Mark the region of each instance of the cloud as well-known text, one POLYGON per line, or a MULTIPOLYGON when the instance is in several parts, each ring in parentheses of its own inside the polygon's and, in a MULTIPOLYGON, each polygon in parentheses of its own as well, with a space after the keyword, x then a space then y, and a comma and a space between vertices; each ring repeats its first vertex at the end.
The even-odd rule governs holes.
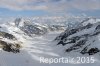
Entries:
POLYGON ((13 10, 45 10, 47 7, 44 5, 39 5, 39 2, 42 0, 38 1, 40 0, 36 1, 38 0, 0 0, 0 7, 3 8, 7 8, 13 10), (36 3, 37 3, 37 4, 36 5, 36 3))
POLYGON ((48 11, 61 12, 73 9, 76 9, 85 11, 96 10, 100 10, 100 0, 0 0, 0 6, 1 8, 5 8, 13 10, 43 10, 48 11))
POLYGON ((49 10, 62 11, 66 11, 74 9, 77 9, 83 11, 89 11, 93 10, 91 11, 96 10, 100 10, 100 0, 61 0, 60 2, 54 3, 49 3, 48 8, 49 10), (51 5, 51 6, 50 7, 50 5, 51 5))
POLYGON ((83 10, 96 10, 100 9, 100 0, 73 0, 71 3, 71 4, 73 7, 74 8, 80 9, 83 10))

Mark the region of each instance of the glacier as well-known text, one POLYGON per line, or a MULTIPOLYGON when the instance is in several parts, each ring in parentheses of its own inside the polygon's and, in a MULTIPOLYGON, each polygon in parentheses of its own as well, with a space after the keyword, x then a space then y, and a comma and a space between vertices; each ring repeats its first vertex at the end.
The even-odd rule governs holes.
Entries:
POLYGON ((0 24, 0 42, 3 41, 7 44, 6 48, 3 47, 6 45, 0 43, 1 44, 0 47, 0 65, 3 66, 40 66, 49 66, 47 65, 54 66, 67 66, 65 65, 72 66, 85 66, 83 65, 99 66, 100 64, 99 59, 100 61, 100 49, 99 45, 100 39, 99 40, 100 36, 99 34, 100 32, 100 19, 94 18, 66 18, 66 21, 56 22, 53 20, 48 20, 41 22, 41 20, 33 20, 21 18, 12 18, 14 19, 9 22, 9 21, 5 23, 0 24), (62 63, 55 63, 51 64, 45 63, 40 63, 40 57, 51 58, 69 57, 79 57, 77 56, 82 57, 94 57, 95 59, 95 63, 83 63, 85 64, 78 63, 74 63, 76 62, 66 64, 62 63), (20 47, 15 46, 17 45, 20 45, 20 47), (7 46, 9 45, 11 45, 11 47, 7 46), (10 48, 10 52, 9 50, 8 48, 10 48), (17 53, 16 51, 17 49, 17 53))

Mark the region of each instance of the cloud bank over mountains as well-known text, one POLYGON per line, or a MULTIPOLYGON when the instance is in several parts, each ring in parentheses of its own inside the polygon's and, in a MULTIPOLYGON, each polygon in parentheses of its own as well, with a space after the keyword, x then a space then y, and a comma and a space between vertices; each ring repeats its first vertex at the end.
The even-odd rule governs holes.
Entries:
POLYGON ((68 11, 69 10, 76 9, 84 11, 99 10, 100 10, 100 0, 0 0, 0 8, 6 8, 12 10, 16 10, 14 11, 18 10, 16 11, 25 10, 34 10, 32 11, 37 10, 52 11, 68 11))

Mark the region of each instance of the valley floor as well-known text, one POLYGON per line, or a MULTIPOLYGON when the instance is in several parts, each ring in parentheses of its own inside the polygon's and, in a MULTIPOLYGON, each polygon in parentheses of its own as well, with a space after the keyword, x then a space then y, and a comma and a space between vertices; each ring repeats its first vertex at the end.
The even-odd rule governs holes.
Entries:
POLYGON ((45 35, 39 37, 35 37, 32 39, 26 39, 29 41, 25 44, 27 44, 21 51, 21 52, 16 54, 14 53, 4 52, 6 51, 1 50, 0 53, 0 66, 90 66, 88 65, 93 66, 99 66, 100 64, 98 63, 84 64, 73 64, 67 63, 69 64, 59 63, 55 63, 51 64, 47 63, 40 63, 40 57, 49 58, 57 58, 62 57, 62 54, 59 53, 60 50, 61 49, 57 50, 59 49, 56 49, 56 43, 55 46, 52 42, 56 36, 60 34, 60 32, 52 32, 50 33, 49 33, 45 35))

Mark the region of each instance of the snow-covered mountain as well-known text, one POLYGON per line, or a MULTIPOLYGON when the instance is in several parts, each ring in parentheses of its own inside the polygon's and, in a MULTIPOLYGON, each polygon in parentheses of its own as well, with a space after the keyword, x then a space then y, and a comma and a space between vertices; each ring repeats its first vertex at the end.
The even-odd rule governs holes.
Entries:
MULTIPOLYGON (((99 44, 100 40, 100 19, 94 18, 71 18, 67 19, 66 17, 66 21, 62 22, 42 22, 39 20, 41 22, 34 22, 36 21, 20 18, 12 19, 14 20, 9 21, 6 23, 0 24, 0 48, 2 49, 0 55, 0 60, 2 60, 2 62, 6 62, 4 63, 1 63, 2 66, 33 66, 33 65, 40 66, 48 66, 48 64, 40 64, 40 57, 48 58, 52 58, 67 57, 71 56, 70 54, 80 56, 86 56, 86 57, 91 55, 93 56, 100 53, 100 48, 99 44), (6 65, 4 64, 6 63, 8 65, 6 65), (76 53, 77 54, 74 54, 72 53, 76 53), (55 39, 55 41, 52 40, 55 39), (66 54, 64 53, 65 51, 66 53, 66 54), (61 50, 64 49, 63 51, 61 50), (13 54, 16 53, 18 54, 13 54), (62 32, 63 31, 65 32, 62 32), (12 52, 14 53, 11 53, 12 52), (69 53, 69 56, 68 55, 69 53), (12 63, 13 62, 15 63, 12 63)), ((71 66, 74 64, 72 63, 66 64, 60 63, 62 64, 57 63, 59 64, 51 64, 51 66, 67 66, 65 65, 71 66)), ((100 64, 99 62, 98 66, 100 64)), ((77 64, 76 64, 77 66, 79 65, 77 64)), ((92 66, 94 65, 92 64, 91 64, 92 66)), ((80 63, 79 66, 81 65, 80 63)))
POLYGON ((3 50, 5 51, 12 52, 16 53, 20 51, 20 47, 17 46, 21 46, 21 45, 26 43, 24 42, 28 40, 26 38, 32 37, 33 38, 36 34, 38 36, 43 35, 51 31, 55 31, 64 30, 65 28, 61 26, 57 25, 51 25, 44 23, 46 24, 42 23, 44 24, 34 23, 30 20, 25 20, 22 18, 17 18, 11 22, 0 24, 0 44, 2 45, 0 45, 3 50))
MULTIPOLYGON (((6 32, 0 31, 0 49, 1 47, 4 51, 16 53, 20 52, 20 46, 21 46, 17 40, 17 38, 13 35, 6 32)), ((2 30, 2 27, 1 28, 2 30)))
POLYGON ((76 52, 83 54, 86 54, 93 55, 100 52, 100 19, 91 18, 87 18, 81 22, 80 23, 79 25, 78 23, 79 26, 72 28, 68 28, 62 33, 57 37, 56 38, 55 40, 59 43, 56 44, 58 45, 62 44, 60 45, 67 47, 65 48, 66 50, 64 51, 69 52, 73 52, 71 53, 76 52))
MULTIPOLYGON (((56 45, 63 44, 61 45, 66 46, 66 52, 69 52, 74 50, 77 51, 79 50, 80 53, 85 54, 91 50, 91 48, 88 48, 88 50, 86 50, 85 47, 87 48, 87 46, 89 47, 94 44, 96 43, 93 43, 94 41, 97 42, 99 41, 99 39, 97 40, 93 40, 93 39, 97 39, 99 35, 99 30, 96 29, 99 29, 95 27, 98 27, 100 23, 99 24, 100 20, 99 19, 93 18, 76 18, 72 19, 72 18, 65 20, 67 21, 63 23, 66 23, 63 25, 43 23, 37 23, 33 22, 30 20, 26 20, 22 18, 16 18, 14 21, 7 23, 1 25, 0 33, 3 38, 10 39, 12 39, 13 40, 13 42, 12 44, 15 44, 17 41, 17 44, 21 43, 25 43, 24 41, 27 39, 24 39, 31 36, 32 37, 36 35, 40 36, 53 31, 65 30, 65 32, 61 33, 60 36, 56 37, 56 39, 55 40, 59 43, 56 45), (13 37, 15 39, 17 40, 14 40, 13 39, 13 37), (83 51, 85 52, 83 53, 82 53, 83 51), (82 47, 81 49, 79 48, 82 47), (95 35, 96 34, 98 35, 95 35), (92 37, 92 40, 91 38, 92 37), (85 49, 85 51, 84 50, 85 49)), ((99 48, 92 46, 94 48, 92 49, 97 49, 99 53, 99 48)), ((98 42, 97 44, 94 46, 98 46, 98 42)), ((5 43, 9 43, 8 41, 5 43)), ((91 52, 90 55, 92 55, 91 52)))
POLYGON ((42 23, 44 24, 35 23, 30 20, 26 20, 19 18, 15 19, 14 23, 15 21, 15 26, 16 26, 30 36, 34 34, 37 35, 42 35, 50 31, 60 30, 64 30, 63 26, 57 25, 51 25, 44 23, 46 24, 42 23))

